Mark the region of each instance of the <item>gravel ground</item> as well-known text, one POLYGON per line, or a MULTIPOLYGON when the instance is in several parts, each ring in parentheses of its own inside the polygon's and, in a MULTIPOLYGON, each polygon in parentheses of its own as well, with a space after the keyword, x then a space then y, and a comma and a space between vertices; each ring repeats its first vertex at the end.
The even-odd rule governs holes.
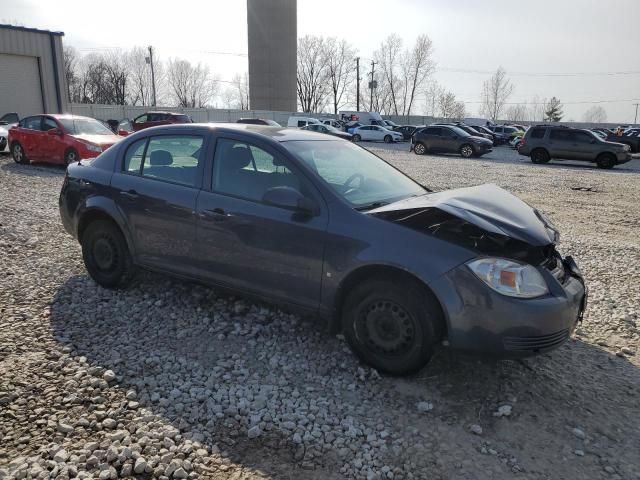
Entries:
POLYGON ((376 152, 426 185, 440 189, 494 182, 545 211, 562 230, 561 252, 575 255, 586 276, 591 294, 585 321, 568 344, 549 354, 518 362, 495 362, 457 357, 444 348, 420 374, 402 379, 385 377, 358 363, 340 336, 331 336, 310 320, 195 285, 149 273, 141 274, 129 290, 115 293, 96 286, 85 273, 78 244, 65 233, 58 219, 57 199, 64 171, 56 167, 15 165, 6 155, 0 162, 0 478, 230 478, 325 479, 329 478, 396 479, 550 479, 565 478, 640 479, 640 370, 639 347, 640 251, 640 160, 607 172, 579 164, 531 165, 503 146, 481 159, 464 160, 453 156, 417 156, 407 153, 407 144, 369 146, 376 152))

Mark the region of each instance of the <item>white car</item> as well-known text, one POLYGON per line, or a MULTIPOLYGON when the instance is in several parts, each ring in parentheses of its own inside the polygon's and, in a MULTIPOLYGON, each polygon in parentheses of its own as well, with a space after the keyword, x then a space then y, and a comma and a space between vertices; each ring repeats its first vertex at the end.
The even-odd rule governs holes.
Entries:
POLYGON ((8 143, 8 130, 7 126, 3 125, 0 125, 0 153, 9 152, 8 143))
POLYGON ((353 133, 354 133, 353 141, 383 141, 386 143, 390 143, 403 140, 403 134, 375 125, 367 125, 356 128, 353 133))
POLYGON ((18 114, 14 112, 10 112, 3 115, 0 119, 0 153, 9 152, 8 139, 8 130, 13 126, 17 125, 19 118, 18 114))

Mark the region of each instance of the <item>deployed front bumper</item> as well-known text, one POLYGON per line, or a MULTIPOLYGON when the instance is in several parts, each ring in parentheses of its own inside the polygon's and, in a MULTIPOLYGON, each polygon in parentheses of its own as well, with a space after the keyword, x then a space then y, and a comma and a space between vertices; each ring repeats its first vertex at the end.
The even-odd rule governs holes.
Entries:
POLYGON ((567 340, 583 316, 587 300, 587 290, 581 273, 571 258, 567 256, 553 272, 544 268, 539 269, 549 286, 550 293, 539 298, 525 299, 510 297, 497 293, 482 282, 463 264, 434 282, 431 286, 442 305, 447 319, 448 341, 452 348, 459 350, 504 358, 528 356, 546 352, 558 347, 567 340))

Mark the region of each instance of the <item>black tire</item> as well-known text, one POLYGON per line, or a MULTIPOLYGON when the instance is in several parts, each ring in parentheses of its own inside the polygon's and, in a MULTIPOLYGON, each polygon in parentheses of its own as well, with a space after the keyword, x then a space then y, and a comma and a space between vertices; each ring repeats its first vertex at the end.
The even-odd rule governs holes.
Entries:
POLYGON ((384 138, 384 142, 387 143, 392 143, 392 137, 390 135, 386 135, 384 138))
POLYGON ((463 158, 470 158, 474 153, 473 147, 469 144, 464 144, 460 147, 459 152, 463 158))
POLYGON ((89 224, 82 236, 81 240, 83 259, 87 270, 91 277, 101 286, 112 289, 125 287, 132 279, 135 274, 135 267, 125 239, 121 231, 113 222, 106 220, 96 220, 89 224))
POLYGON ((75 149, 71 148, 65 152, 65 158, 64 156, 65 164, 67 166, 80 160, 78 153, 75 149))
POLYGON ((543 149, 538 148, 533 150, 530 155, 532 163, 537 164, 544 164, 549 162, 550 161, 550 157, 547 151, 543 149))
POLYGON ((427 148, 426 147, 423 143, 419 142, 418 142, 414 145, 413 150, 416 155, 422 155, 426 153, 427 152, 427 148))
POLYGON ((14 162, 20 164, 28 164, 29 162, 23 147, 19 142, 14 142, 11 146, 11 152, 14 162))
POLYGON ((441 339, 444 323, 442 311, 435 297, 417 282, 406 280, 374 278, 359 285, 352 290, 345 301, 342 313, 342 325, 345 337, 356 355, 364 362, 380 371, 395 375, 405 375, 413 373, 422 368, 428 362, 441 339))
POLYGON ((613 168, 616 164, 616 159, 614 155, 607 153, 603 153, 597 157, 596 161, 598 168, 605 169, 609 169, 613 168))
POLYGON ((361 140, 361 136, 358 134, 354 134, 353 137, 353 141, 356 142, 360 142, 361 140))

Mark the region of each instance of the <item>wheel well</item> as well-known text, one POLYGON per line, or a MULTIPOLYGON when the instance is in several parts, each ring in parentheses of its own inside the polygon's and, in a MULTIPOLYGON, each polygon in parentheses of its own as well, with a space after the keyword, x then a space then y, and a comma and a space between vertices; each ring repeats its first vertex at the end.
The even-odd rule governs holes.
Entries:
POLYGON ((77 237, 79 242, 82 243, 82 237, 88 226, 93 222, 97 220, 104 220, 108 221, 112 223, 120 230, 121 230, 117 223, 111 216, 103 211, 99 210, 90 210, 83 214, 78 224, 78 233, 77 237))
POLYGON ((600 159, 604 157, 613 157, 615 160, 616 156, 611 152, 601 152, 596 158, 596 160, 600 159))
POLYGON ((531 156, 534 152, 539 151, 544 152, 547 156, 551 156, 550 155, 547 149, 543 147, 536 147, 532 149, 530 154, 531 156))
MULTIPOLYGON (((333 313, 329 320, 329 331, 332 333, 338 333, 341 329, 341 314, 343 306, 349 292, 358 284, 364 281, 382 277, 387 280, 390 278, 397 279, 398 283, 402 281, 416 283, 425 293, 425 295, 431 296, 438 305, 444 318, 444 311, 440 302, 434 293, 426 284, 413 274, 399 268, 385 265, 371 265, 358 268, 349 274, 342 281, 339 286, 334 299, 333 313)), ((446 319, 442 326, 443 338, 446 338, 447 330, 446 319)))

